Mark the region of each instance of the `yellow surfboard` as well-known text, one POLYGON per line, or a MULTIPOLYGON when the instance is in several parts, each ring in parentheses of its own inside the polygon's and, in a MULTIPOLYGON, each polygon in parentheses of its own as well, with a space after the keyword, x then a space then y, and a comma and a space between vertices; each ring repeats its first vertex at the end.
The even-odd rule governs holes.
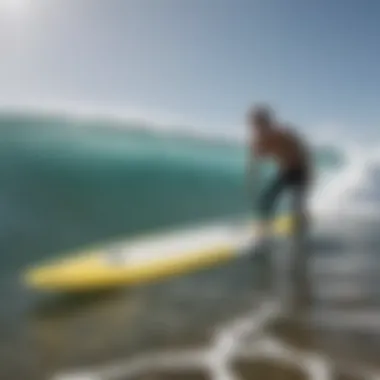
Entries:
MULTIPOLYGON (((225 262, 241 254, 245 247, 255 245, 257 238, 257 231, 253 222, 247 222, 240 224, 228 224, 210 225, 197 228, 140 237, 74 253, 63 259, 40 265, 27 269, 23 276, 23 280, 29 287, 40 290, 67 291, 81 291, 98 290, 121 286, 136 284, 185 273, 225 262)), ((292 229, 290 217, 283 217, 276 220, 274 224, 274 233, 279 234, 288 234, 292 229)))

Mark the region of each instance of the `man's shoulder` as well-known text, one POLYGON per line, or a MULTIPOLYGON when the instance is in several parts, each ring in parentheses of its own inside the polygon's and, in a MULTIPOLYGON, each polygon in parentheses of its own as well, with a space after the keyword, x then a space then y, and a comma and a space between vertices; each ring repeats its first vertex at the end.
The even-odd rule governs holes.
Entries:
POLYGON ((288 124, 285 124, 281 125, 281 132, 285 135, 299 135, 298 130, 294 125, 288 124))
POLYGON ((286 124, 281 127, 281 133, 285 138, 289 138, 296 141, 303 141, 304 139, 300 132, 299 128, 296 128, 294 125, 286 124))

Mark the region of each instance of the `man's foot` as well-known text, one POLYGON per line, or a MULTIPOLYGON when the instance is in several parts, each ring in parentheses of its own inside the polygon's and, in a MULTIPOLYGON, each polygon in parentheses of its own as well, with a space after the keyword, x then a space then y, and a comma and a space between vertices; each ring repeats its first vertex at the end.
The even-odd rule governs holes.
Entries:
POLYGON ((269 253, 271 249, 272 244, 272 240, 271 240, 269 235, 263 235, 258 239, 254 245, 254 249, 253 249, 252 253, 256 255, 265 255, 269 253))
POLYGON ((266 221, 260 221, 257 226, 257 231, 256 229, 257 237, 258 241, 262 241, 267 240, 269 235, 270 235, 270 222, 266 221))

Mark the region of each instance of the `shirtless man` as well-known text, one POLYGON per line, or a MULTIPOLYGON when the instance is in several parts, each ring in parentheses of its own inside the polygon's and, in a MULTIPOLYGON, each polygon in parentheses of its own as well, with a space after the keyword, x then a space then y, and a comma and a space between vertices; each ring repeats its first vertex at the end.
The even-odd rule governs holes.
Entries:
POLYGON ((267 232, 268 223, 271 219, 277 199, 284 191, 288 190, 292 192, 292 202, 291 206, 297 232, 305 227, 306 217, 306 207, 307 193, 311 176, 311 161, 309 152, 304 143, 293 131, 284 128, 278 124, 271 109, 264 106, 257 106, 249 111, 248 120, 249 127, 253 137, 250 146, 250 163, 261 157, 269 157, 274 159, 278 165, 278 174, 263 193, 259 200, 259 209, 263 222, 261 234, 267 232))

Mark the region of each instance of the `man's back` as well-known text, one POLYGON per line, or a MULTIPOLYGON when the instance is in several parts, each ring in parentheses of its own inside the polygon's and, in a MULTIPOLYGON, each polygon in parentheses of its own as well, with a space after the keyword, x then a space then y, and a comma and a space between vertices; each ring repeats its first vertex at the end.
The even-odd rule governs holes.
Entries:
POLYGON ((268 156, 274 158, 282 169, 289 169, 300 166, 305 167, 309 167, 309 159, 307 150, 305 144, 293 130, 281 127, 279 128, 275 128, 258 135, 253 148, 262 156, 268 156))

